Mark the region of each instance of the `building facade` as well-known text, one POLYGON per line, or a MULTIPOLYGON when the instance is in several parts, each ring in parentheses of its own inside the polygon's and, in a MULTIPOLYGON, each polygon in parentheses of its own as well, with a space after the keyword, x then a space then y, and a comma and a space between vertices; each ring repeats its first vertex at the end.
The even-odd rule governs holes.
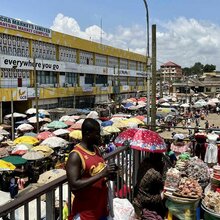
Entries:
POLYGON ((171 82, 180 80, 181 79, 183 75, 182 74, 182 70, 181 66, 173 62, 169 61, 166 63, 165 63, 160 66, 161 70, 161 73, 165 83, 165 81, 170 81, 171 81, 171 82))
POLYGON ((146 91, 146 73, 145 71, 146 57, 142 55, 97 43, 54 31, 40 26, 24 22, 11 18, 0 16, 0 71, 1 75, 0 82, 0 94, 1 100, 0 111, 2 116, 9 112, 11 100, 13 100, 15 111, 22 112, 31 107, 35 107, 35 96, 37 93, 39 108, 47 109, 59 107, 71 107, 82 108, 91 107, 96 103, 108 102, 110 98, 115 99, 120 99, 134 96, 137 91, 146 91))

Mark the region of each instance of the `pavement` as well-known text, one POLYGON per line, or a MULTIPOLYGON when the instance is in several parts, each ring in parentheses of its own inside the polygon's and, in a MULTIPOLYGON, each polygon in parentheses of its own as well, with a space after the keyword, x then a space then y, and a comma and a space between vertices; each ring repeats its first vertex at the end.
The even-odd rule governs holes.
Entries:
MULTIPOLYGON (((210 126, 214 124, 214 127, 217 127, 217 125, 220 129, 220 115, 219 115, 215 113, 210 113, 204 120, 200 120, 200 126, 201 128, 205 128, 205 123, 207 119, 209 123, 209 127, 210 126)), ((189 134, 188 129, 176 128, 171 128, 171 129, 169 132, 166 128, 166 131, 160 133, 160 136, 166 139, 171 139, 172 135, 173 132, 180 133, 187 135, 189 134)), ((197 126, 196 125, 195 123, 191 123, 191 127, 193 128, 197 126)), ((182 126, 182 124, 180 123, 176 126, 182 126)))

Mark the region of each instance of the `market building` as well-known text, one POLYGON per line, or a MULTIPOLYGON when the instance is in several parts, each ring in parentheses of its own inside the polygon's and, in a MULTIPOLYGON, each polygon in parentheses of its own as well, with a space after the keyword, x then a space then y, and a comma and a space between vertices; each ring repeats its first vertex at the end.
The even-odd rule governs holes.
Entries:
POLYGON ((50 109, 48 108, 65 107, 85 108, 94 106, 94 104, 107 102, 111 99, 118 100, 139 94, 147 90, 146 85, 146 73, 145 71, 146 57, 142 55, 97 43, 54 31, 50 29, 11 18, 0 16, 0 68, 1 72, 0 85, 0 111, 1 117, 10 112, 10 105, 13 100, 14 111, 22 112, 31 107, 35 107, 35 94, 38 94, 38 102, 39 108, 50 109))

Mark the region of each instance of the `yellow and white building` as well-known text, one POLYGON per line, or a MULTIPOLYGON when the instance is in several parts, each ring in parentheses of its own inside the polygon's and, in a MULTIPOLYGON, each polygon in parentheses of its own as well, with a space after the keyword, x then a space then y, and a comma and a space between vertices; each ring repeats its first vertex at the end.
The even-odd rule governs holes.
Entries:
POLYGON ((0 111, 3 116, 10 111, 10 103, 13 98, 14 104, 14 110, 21 112, 31 107, 35 107, 35 98, 34 75, 36 69, 39 102, 38 100, 39 108, 72 107, 81 108, 90 107, 96 103, 108 102, 110 98, 116 99, 118 94, 122 98, 134 96, 137 91, 146 91, 146 74, 145 69, 146 57, 142 55, 97 43, 54 31, 40 26, 24 22, 11 18, 0 16, 0 107, 0 111))

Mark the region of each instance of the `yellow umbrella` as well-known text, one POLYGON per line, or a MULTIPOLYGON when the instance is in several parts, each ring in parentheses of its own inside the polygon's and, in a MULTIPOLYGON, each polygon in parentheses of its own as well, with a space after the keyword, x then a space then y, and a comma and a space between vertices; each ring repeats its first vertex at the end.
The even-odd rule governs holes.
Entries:
POLYGON ((113 123, 112 127, 113 126, 114 126, 118 128, 124 128, 128 126, 127 120, 123 120, 113 123))
POLYGON ((133 123, 140 124, 144 124, 144 122, 137 118, 130 118, 126 120, 128 123, 133 123))
POLYGON ((107 126, 103 128, 103 130, 109 133, 116 133, 120 132, 120 129, 116 128, 118 127, 112 126, 107 126))
POLYGON ((40 145, 35 147, 34 146, 31 150, 35 151, 39 151, 43 153, 45 155, 43 156, 47 156, 46 157, 50 155, 55 151, 49 147, 45 145, 40 145))
POLYGON ((112 134, 102 129, 101 130, 101 136, 107 136, 112 134))
POLYGON ((22 136, 20 137, 19 137, 14 140, 14 144, 17 144, 24 143, 33 145, 39 142, 39 140, 37 138, 29 136, 22 136))
POLYGON ((4 161, 5 160, 0 160, 0 171, 5 171, 14 170, 16 168, 12 163, 4 161))
POLYGON ((73 130, 70 134, 69 132, 69 136, 72 138, 81 140, 82 138, 82 134, 81 130, 73 130))

